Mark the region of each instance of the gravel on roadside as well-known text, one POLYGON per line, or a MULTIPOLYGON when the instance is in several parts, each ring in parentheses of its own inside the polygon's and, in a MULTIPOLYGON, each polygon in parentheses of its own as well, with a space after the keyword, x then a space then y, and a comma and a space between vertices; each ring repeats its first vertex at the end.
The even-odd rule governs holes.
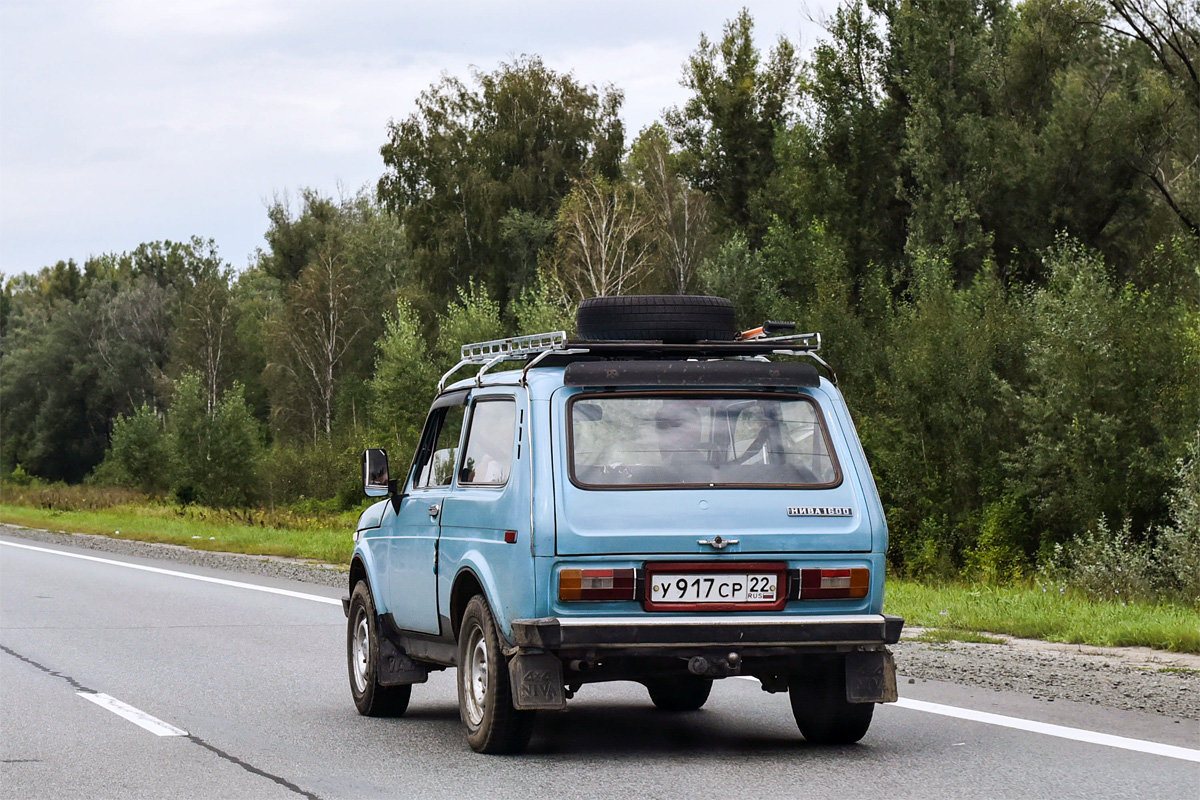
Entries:
MULTIPOLYGON (((1155 713, 1178 719, 1200 720, 1200 656, 1136 648, 1115 648, 1068 645, 996 635, 1003 644, 987 644, 958 642, 930 643, 911 640, 920 630, 906 630, 904 640, 892 647, 901 679, 938 680, 1004 691, 1013 691, 1048 700, 1061 699, 1121 709, 1155 713)), ((177 545, 148 543, 105 536, 51 532, 0 523, 0 535, 137 557, 160 559, 193 566, 236 571, 338 587, 346 587, 347 568, 299 559, 205 551, 177 545)))

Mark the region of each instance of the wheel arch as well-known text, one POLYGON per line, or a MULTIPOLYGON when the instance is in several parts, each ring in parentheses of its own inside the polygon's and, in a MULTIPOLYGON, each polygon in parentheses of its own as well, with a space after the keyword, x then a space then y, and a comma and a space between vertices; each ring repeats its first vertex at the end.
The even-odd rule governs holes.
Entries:
POLYGON ((463 567, 456 576, 451 591, 449 601, 449 615, 454 638, 457 640, 463 616, 467 605, 472 597, 480 593, 487 602, 487 595, 482 582, 472 567, 463 567))
POLYGON ((375 592, 377 570, 374 558, 369 548, 360 545, 353 554, 348 578, 349 592, 352 594, 356 585, 360 580, 366 583, 376 609, 377 614, 381 615, 390 610, 385 607, 384 597, 375 592))

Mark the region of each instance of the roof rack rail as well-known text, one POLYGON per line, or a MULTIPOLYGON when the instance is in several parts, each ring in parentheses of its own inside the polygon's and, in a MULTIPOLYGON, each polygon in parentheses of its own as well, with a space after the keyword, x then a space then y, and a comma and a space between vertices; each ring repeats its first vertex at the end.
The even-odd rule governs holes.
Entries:
POLYGON ((505 361, 527 361, 521 377, 523 384, 530 369, 550 356, 592 355, 597 357, 706 359, 729 357, 764 357, 770 355, 808 356, 827 368, 836 383, 832 369, 816 354, 821 345, 821 334, 811 333, 737 340, 703 341, 687 344, 670 344, 659 341, 587 340, 569 340, 565 331, 549 332, 467 344, 461 347, 461 360, 441 377, 438 386, 439 393, 443 390, 450 376, 466 365, 475 364, 482 365, 476 376, 476 385, 482 385, 482 376, 495 365, 505 361))
POLYGON ((461 359, 467 363, 485 363, 492 360, 499 355, 510 356, 514 358, 523 358, 549 350, 561 349, 568 339, 564 330, 481 342, 463 345, 461 349, 461 359))

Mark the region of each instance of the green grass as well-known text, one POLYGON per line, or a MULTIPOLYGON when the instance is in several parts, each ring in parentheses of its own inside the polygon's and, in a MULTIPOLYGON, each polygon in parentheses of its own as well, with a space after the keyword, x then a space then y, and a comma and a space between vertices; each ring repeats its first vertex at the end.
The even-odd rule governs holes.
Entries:
POLYGON ((1000 587, 984 585, 925 585, 906 580, 890 579, 886 589, 885 612, 905 617, 906 624, 946 631, 945 637, 958 638, 951 633, 988 632, 1059 642, 1106 646, 1144 646, 1177 652, 1200 653, 1200 614, 1194 609, 1176 605, 1133 602, 1126 604, 1092 600, 1071 591, 1043 590, 1039 587, 1000 587))
POLYGON ((939 628, 925 629, 920 635, 913 637, 914 641, 929 643, 961 642, 991 644, 1004 644, 1006 640, 972 631, 955 630, 939 628))
POLYGON ((0 521, 45 530, 107 535, 117 538, 184 545, 195 549, 304 558, 332 564, 348 564, 353 547, 352 534, 358 513, 305 515, 284 511, 220 511, 202 508, 161 505, 122 504, 100 509, 68 510, 9 505, 0 503, 0 521))

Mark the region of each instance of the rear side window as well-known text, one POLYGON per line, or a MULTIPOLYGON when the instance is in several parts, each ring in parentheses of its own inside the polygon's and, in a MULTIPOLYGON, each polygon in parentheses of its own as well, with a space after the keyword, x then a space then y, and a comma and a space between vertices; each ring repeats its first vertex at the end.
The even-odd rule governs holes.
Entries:
POLYGON ((794 395, 744 393, 723 395, 613 395, 576 397, 569 406, 572 479, 580 485, 607 488, 642 486, 680 487, 691 486, 785 486, 823 488, 840 484, 840 473, 820 411, 810 398, 794 395))
POLYGON ((515 402, 507 399, 480 400, 475 405, 471 417, 459 479, 459 484, 499 486, 506 484, 511 471, 515 424, 515 402))

